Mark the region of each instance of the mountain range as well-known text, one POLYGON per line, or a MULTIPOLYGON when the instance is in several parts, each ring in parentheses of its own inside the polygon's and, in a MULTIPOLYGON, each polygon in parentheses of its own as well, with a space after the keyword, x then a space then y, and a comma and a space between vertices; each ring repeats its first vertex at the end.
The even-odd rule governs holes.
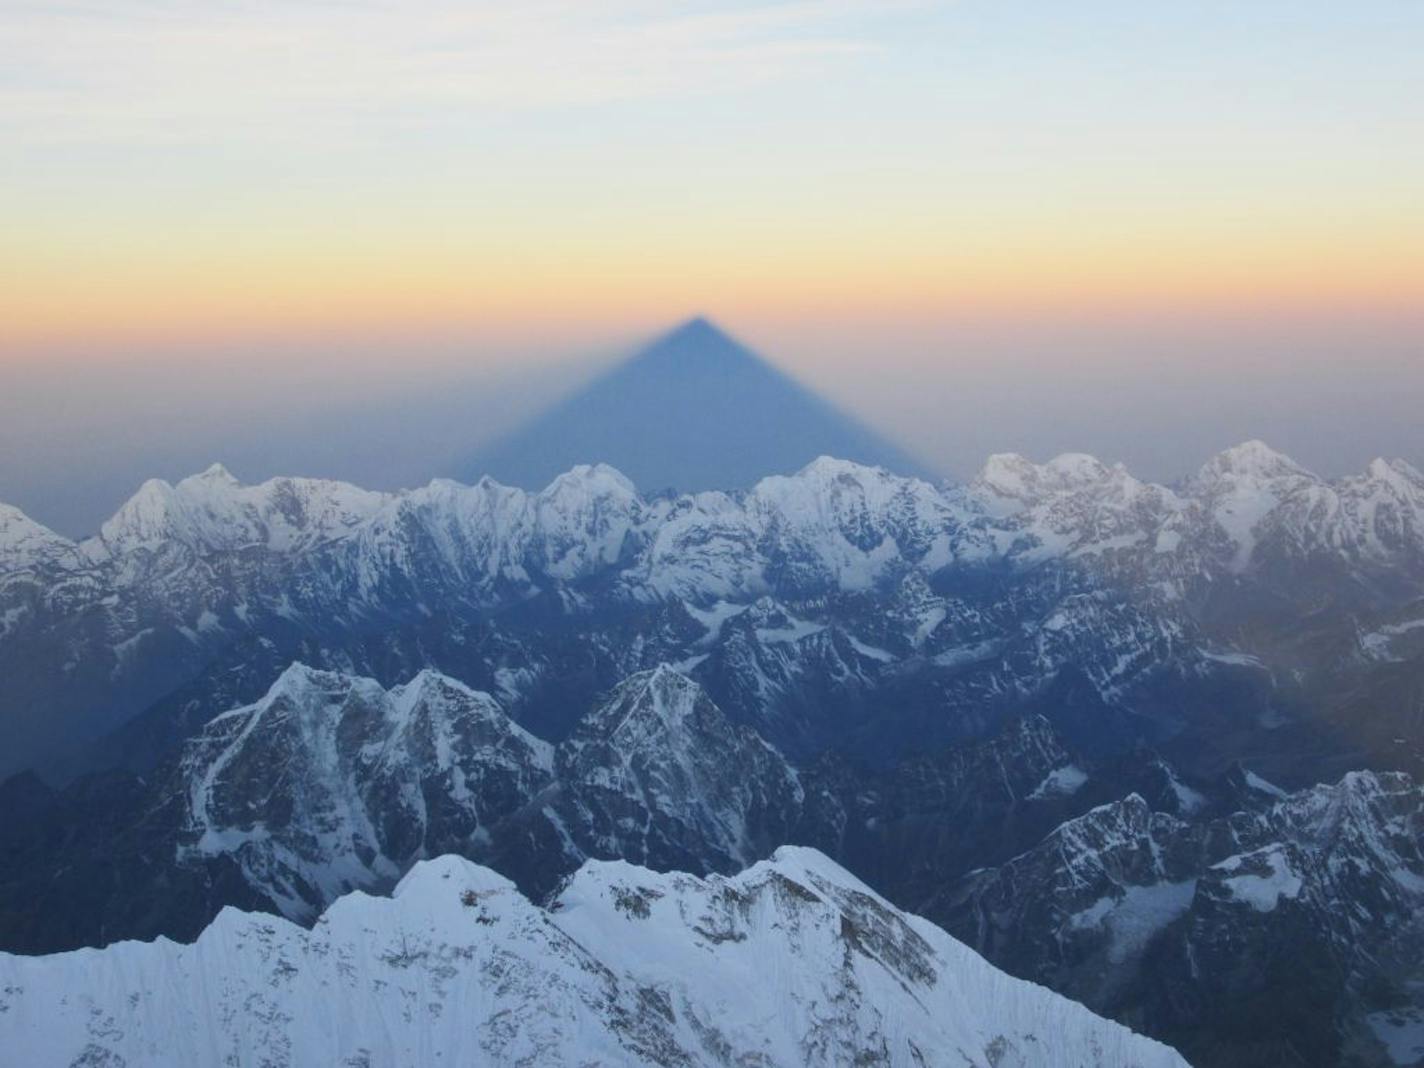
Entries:
POLYGON ((835 746, 890 760, 913 744, 970 738, 1057 685, 1056 714, 1083 745, 1103 723, 1128 716, 1143 737, 1175 737, 1203 769, 1251 754, 1255 730, 1191 732, 1191 720, 1214 715, 1274 727, 1271 751, 1289 750, 1274 775, 1300 783, 1374 762, 1418 771, 1421 752, 1409 694, 1424 647, 1424 475, 1401 461, 1373 463, 1365 474, 1329 483, 1255 442, 1224 452, 1177 489, 1148 484, 1082 455, 1041 464, 997 455, 969 485, 948 487, 824 457, 791 476, 766 477, 746 492, 644 497, 611 467, 576 467, 533 494, 484 479, 472 487, 443 481, 397 495, 315 480, 281 479, 244 487, 218 466, 175 485, 151 480, 92 539, 71 543, 7 508, 0 534, 0 706, 7 710, 1 774, 33 766, 60 778, 115 760, 140 769, 220 709, 256 699, 291 661, 365 673, 390 686, 428 665, 495 695, 533 732, 556 742, 595 696, 631 673, 663 662, 684 665, 728 712, 798 759, 835 746), (1160 688, 1216 690, 1214 713, 1204 698, 1174 708, 1160 688))
POLYGON ((992 457, 972 482, 952 487, 828 457, 739 491, 644 495, 610 466, 576 466, 534 494, 484 479, 387 494, 304 478, 243 486, 218 466, 176 484, 149 482, 92 538, 75 543, 0 508, 0 694, 6 779, 0 786, 0 949, 39 953, 159 935, 195 939, 230 905, 310 925, 343 894, 389 892, 422 859, 453 853, 494 870, 543 903, 588 861, 631 861, 657 870, 729 877, 794 842, 824 852, 896 906, 940 924, 995 963, 1167 1042, 1201 1065, 1410 1064, 1424 1054, 1424 977, 1415 973, 1424 824, 1416 779, 1424 767, 1424 476, 1403 461, 1377 461, 1357 477, 1326 481, 1256 441, 1223 452, 1178 486, 1151 485, 1089 457, 992 457))

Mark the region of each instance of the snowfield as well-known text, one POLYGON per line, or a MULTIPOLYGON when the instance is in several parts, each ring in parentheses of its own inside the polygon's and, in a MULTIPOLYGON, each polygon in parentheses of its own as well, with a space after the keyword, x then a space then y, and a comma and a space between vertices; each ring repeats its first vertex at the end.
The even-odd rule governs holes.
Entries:
POLYGON ((451 855, 418 864, 386 899, 355 892, 337 901, 310 930, 276 917, 226 909, 192 946, 161 940, 42 957, 0 956, 0 1048, 7 1063, 37 1068, 74 1065, 229 1066, 362 1065, 941 1065, 1016 1068, 1066 1066, 1185 1066, 1178 1054, 1039 986, 1007 976, 927 921, 900 912, 813 849, 787 848, 732 878, 661 874, 620 862, 588 862, 545 909, 528 902, 506 878, 451 855))

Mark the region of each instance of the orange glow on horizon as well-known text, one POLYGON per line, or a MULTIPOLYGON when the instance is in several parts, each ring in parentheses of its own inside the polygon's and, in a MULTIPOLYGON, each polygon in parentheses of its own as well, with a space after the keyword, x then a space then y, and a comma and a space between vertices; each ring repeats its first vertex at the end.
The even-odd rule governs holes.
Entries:
POLYGON ((1248 235, 1233 242, 1207 234, 1161 234, 1158 241, 1077 235, 1049 243, 1029 234, 969 235, 959 243, 862 241, 858 256, 825 240, 705 240, 698 248, 633 247, 579 248, 557 257, 517 246, 469 250, 394 244, 378 248, 258 248, 129 258, 120 253, 15 255, 0 273, 0 359, 13 360, 54 347, 300 336, 437 334, 475 327, 505 333, 660 323, 700 308, 758 321, 802 315, 928 317, 1033 314, 1189 312, 1194 309, 1405 312, 1424 307, 1424 241, 1370 234, 1248 235))

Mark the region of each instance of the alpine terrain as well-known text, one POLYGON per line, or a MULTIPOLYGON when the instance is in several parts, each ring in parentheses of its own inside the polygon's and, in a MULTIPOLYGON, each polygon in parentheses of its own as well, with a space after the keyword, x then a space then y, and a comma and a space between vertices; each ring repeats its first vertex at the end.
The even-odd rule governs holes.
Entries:
POLYGON ((730 1065, 1056 1066, 1070 1063, 1118 1068, 1175 1068, 1186 1063, 1171 1051, 1036 985, 1008 977, 925 921, 903 913, 815 851, 789 848, 733 877, 704 879, 613 862, 584 864, 541 909, 498 874, 452 855, 418 863, 387 898, 354 893, 335 902, 311 929, 228 908, 191 944, 122 942, 102 951, 29 958, 0 955, 0 1046, 13 1061, 37 1068, 83 1064, 141 1064, 179 1068, 337 1064, 730 1065))
MULTIPOLYGON (((104 959, 196 961, 235 924, 310 947, 334 916, 399 886, 431 856, 461 856, 535 919, 602 864, 636 863, 687 886, 720 886, 791 844, 818 849, 895 907, 936 922, 1009 973, 1043 984, 1209 1065, 1411 1065, 1424 1053, 1424 975, 1418 968, 1424 893, 1424 723, 1424 476, 1403 461, 1377 461, 1356 477, 1326 481, 1256 441, 1223 452, 1178 486, 1152 485, 1087 456, 992 457, 969 484, 946 486, 827 456, 735 491, 643 494, 612 466, 573 466, 535 493, 484 479, 389 493, 294 477, 245 486, 218 466, 175 484, 150 481, 92 538, 70 542, 11 509, 0 512, 0 692, 8 778, 0 783, 0 949, 32 955, 111 945, 104 959), (165 935, 197 948, 115 944, 165 935)), ((672 1016, 638 1039, 610 1031, 603 1041, 710 1056, 689 1040, 680 1001, 669 993, 672 1016)), ((664 989, 577 938, 619 984, 664 989)), ((992 1035, 944 1045, 996 1064, 992 1035)), ((909 1055, 895 1032, 886 1056, 909 1055)))

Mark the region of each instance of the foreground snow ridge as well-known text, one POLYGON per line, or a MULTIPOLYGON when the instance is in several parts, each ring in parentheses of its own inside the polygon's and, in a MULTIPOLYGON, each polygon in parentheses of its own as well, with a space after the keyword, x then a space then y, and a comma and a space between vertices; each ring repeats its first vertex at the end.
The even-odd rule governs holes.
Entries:
POLYGON ((0 1048, 13 1063, 30 1066, 483 1065, 941 1065, 1022 1068, 1029 1066, 1184 1066, 1178 1054, 1047 990, 1004 974, 925 920, 901 913, 818 852, 790 846, 732 878, 661 874, 620 862, 588 862, 544 910, 527 901, 503 876, 449 855, 416 865, 387 899, 354 892, 336 902, 311 931, 275 917, 226 909, 192 946, 161 940, 35 958, 0 955, 0 1048))

